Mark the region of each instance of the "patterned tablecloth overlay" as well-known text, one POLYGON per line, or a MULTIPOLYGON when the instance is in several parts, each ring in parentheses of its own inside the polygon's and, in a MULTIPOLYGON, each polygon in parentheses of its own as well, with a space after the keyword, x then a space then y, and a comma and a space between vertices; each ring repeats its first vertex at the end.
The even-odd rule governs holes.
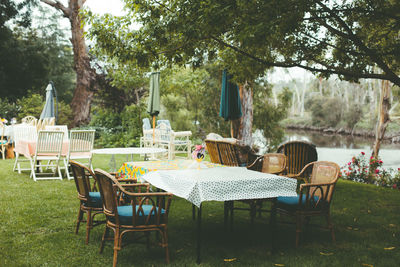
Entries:
POLYGON ((173 170, 196 169, 205 169, 218 167, 222 167, 222 165, 209 162, 203 161, 199 163, 193 160, 186 160, 180 159, 178 160, 152 161, 130 162, 125 162, 118 171, 119 177, 121 179, 135 179, 139 182, 141 182, 141 177, 147 173, 152 171, 161 170, 173 170))

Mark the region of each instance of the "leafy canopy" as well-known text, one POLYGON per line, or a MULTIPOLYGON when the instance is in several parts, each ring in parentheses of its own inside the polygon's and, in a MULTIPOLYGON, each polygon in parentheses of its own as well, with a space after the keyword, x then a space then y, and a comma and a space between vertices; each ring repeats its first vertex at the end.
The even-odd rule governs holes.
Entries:
POLYGON ((400 69, 400 39, 398 35, 400 30, 400 2, 380 0, 356 0, 352 1, 330 0, 270 0, 266 1, 250 0, 219 0, 215 1, 181 0, 172 1, 162 0, 125 0, 128 15, 124 17, 114 17, 107 15, 101 18, 87 14, 92 27, 89 36, 96 40, 99 49, 123 61, 132 61, 142 66, 180 64, 202 65, 206 61, 217 59, 221 60, 238 81, 251 80, 262 74, 266 69, 273 66, 289 68, 297 66, 327 76, 337 73, 341 79, 354 80, 361 78, 373 78, 390 80, 395 84, 400 85, 399 73, 400 69), (137 30, 133 30, 135 23, 142 26, 137 30))

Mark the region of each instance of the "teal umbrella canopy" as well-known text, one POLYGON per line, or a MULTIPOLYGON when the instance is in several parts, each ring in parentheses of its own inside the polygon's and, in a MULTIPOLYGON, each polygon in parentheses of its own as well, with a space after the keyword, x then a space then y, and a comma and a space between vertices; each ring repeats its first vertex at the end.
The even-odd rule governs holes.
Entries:
POLYGON ((159 87, 160 79, 160 73, 158 72, 152 72, 150 78, 150 92, 148 104, 147 111, 151 116, 156 116, 159 114, 160 110, 160 91, 159 87))
POLYGON ((227 69, 223 71, 222 80, 221 98, 220 105, 220 116, 224 118, 225 121, 238 119, 242 116, 241 103, 239 92, 239 88, 238 85, 231 82, 228 80, 232 77, 227 73, 227 69))

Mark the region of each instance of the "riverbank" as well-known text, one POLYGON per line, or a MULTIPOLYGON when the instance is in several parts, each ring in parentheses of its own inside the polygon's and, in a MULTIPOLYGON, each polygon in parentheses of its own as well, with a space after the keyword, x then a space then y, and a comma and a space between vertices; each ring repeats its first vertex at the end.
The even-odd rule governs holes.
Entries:
MULTIPOLYGON (((283 126, 289 130, 298 130, 315 132, 319 132, 327 134, 334 134, 346 136, 356 136, 368 138, 375 138, 375 131, 369 130, 362 130, 356 129, 352 130, 343 128, 321 127, 307 125, 297 124, 288 124, 283 126)), ((389 142, 396 143, 400 143, 400 132, 389 132, 385 134, 384 139, 385 140, 389 142)))

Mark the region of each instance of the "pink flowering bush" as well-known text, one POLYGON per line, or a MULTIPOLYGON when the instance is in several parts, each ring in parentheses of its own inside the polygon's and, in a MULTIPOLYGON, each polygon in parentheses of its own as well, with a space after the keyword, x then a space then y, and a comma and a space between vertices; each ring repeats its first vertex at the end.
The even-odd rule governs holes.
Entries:
POLYGON ((378 158, 370 157, 369 161, 366 157, 364 152, 362 152, 357 156, 353 156, 351 161, 347 163, 347 165, 342 168, 342 178, 358 182, 381 185, 386 185, 390 183, 390 173, 382 168, 383 161, 378 158))

